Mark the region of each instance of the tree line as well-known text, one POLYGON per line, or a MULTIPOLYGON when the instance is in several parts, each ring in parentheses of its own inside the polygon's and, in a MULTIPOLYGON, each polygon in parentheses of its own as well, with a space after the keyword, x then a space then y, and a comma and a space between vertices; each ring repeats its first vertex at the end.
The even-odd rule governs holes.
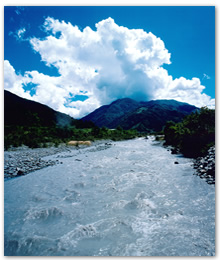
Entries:
POLYGON ((165 141, 165 145, 171 145, 179 152, 188 157, 196 157, 205 155, 208 149, 215 144, 215 109, 209 109, 206 107, 202 107, 201 109, 185 117, 181 122, 177 123, 170 121, 167 122, 164 129, 165 141))
POLYGON ((5 151, 11 147, 18 147, 22 145, 25 145, 31 148, 44 147, 53 145, 57 146, 62 143, 66 143, 71 140, 88 140, 93 141, 103 139, 110 139, 114 141, 130 139, 140 136, 136 130, 123 130, 120 126, 113 130, 105 127, 100 128, 96 126, 92 123, 89 123, 90 128, 87 123, 80 122, 75 126, 67 126, 63 127, 59 126, 33 126, 22 126, 18 125, 14 126, 5 126, 4 131, 4 145, 5 151))
MULTIPOLYGON (((50 126, 43 126, 35 115, 34 123, 29 120, 29 125, 5 125, 4 130, 4 145, 5 151, 11 147, 17 147, 23 145, 29 146, 30 148, 45 147, 52 145, 58 146, 61 143, 66 143, 71 140, 87 140, 94 141, 100 139, 110 139, 114 141, 130 139, 150 134, 148 133, 140 133, 136 130, 131 129, 126 131, 119 126, 115 129, 109 129, 105 127, 97 127, 93 122, 89 121, 75 120, 67 126, 62 127, 52 123, 50 126)), ((188 157, 196 157, 204 155, 211 146, 215 144, 215 110, 202 107, 201 109, 185 117, 181 122, 175 123, 172 121, 167 121, 163 130, 159 133, 164 135, 165 145, 172 145, 177 153, 177 151, 188 157)))

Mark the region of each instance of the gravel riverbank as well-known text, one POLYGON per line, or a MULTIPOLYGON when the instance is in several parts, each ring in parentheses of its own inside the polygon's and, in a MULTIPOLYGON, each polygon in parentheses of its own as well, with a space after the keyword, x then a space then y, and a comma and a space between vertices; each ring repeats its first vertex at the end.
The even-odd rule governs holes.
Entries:
POLYGON ((196 173, 202 178, 206 178, 208 183, 211 184, 215 184, 215 146, 212 146, 208 151, 207 155, 204 157, 198 157, 198 158, 194 160, 194 168, 196 169, 196 173))
MULTIPOLYGON (((20 176, 25 175, 33 171, 41 169, 45 167, 51 166, 62 163, 59 159, 55 160, 47 160, 43 157, 45 157, 56 154, 65 152, 67 153, 77 149, 82 149, 86 146, 81 146, 77 147, 73 146, 68 146, 64 144, 58 147, 36 148, 32 149, 26 146, 19 147, 17 148, 13 148, 8 151, 4 151, 4 178, 5 180, 20 176)), ((91 151, 99 149, 107 149, 111 145, 111 141, 107 140, 99 140, 101 141, 96 141, 92 143, 91 147, 91 151)), ((69 155, 64 155, 67 156, 69 155)))

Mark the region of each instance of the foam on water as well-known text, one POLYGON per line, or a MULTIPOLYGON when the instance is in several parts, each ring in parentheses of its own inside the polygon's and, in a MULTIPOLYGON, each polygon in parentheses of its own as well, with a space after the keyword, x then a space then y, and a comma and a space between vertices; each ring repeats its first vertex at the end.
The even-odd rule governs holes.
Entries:
POLYGON ((29 209, 27 213, 25 214, 24 221, 31 220, 46 220, 50 218, 61 216, 63 215, 63 212, 59 209, 56 207, 53 207, 49 208, 39 208, 29 209))
POLYGON ((25 176, 5 182, 5 255, 86 256, 204 256, 215 255, 215 186, 207 183, 194 174, 191 160, 180 156, 172 155, 165 149, 150 139, 138 139, 128 141, 118 142, 107 149, 96 147, 90 147, 79 151, 74 149, 67 157, 64 153, 52 156, 49 158, 62 160, 62 164, 40 170, 25 176), (173 164, 176 160, 180 164, 173 164))

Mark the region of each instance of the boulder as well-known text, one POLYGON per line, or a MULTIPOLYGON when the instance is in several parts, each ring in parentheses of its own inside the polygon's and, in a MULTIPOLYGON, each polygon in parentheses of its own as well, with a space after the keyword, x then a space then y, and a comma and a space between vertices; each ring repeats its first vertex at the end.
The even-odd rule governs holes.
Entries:
POLYGON ((175 161, 174 164, 179 164, 179 162, 177 161, 175 161))
POLYGON ((171 154, 177 154, 178 153, 178 149, 176 148, 172 148, 171 150, 171 154))

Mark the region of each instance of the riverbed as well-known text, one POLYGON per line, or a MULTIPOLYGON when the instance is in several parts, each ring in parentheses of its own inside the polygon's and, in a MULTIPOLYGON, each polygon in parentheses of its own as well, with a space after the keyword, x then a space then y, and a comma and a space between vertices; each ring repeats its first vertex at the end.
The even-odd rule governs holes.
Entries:
POLYGON ((215 185, 210 185, 203 179, 196 175, 192 165, 192 160, 173 154, 152 139, 139 138, 139 139, 117 142, 112 142, 108 147, 102 144, 82 149, 74 149, 48 156, 44 159, 54 161, 58 159, 59 163, 30 173, 27 175, 7 180, 4 184, 5 214, 4 226, 5 236, 5 255, 32 256, 208 256, 215 255, 215 185))

